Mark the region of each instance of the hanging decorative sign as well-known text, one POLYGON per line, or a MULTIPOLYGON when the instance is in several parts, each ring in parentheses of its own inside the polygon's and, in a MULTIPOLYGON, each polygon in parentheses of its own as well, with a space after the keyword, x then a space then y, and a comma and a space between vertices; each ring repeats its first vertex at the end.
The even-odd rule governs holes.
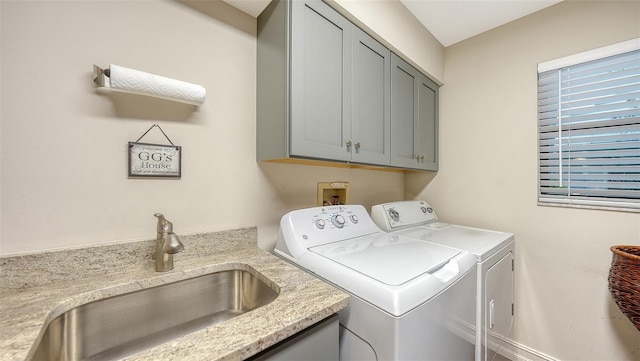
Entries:
POLYGON ((159 125, 155 124, 136 141, 128 143, 129 151, 129 176, 136 177, 181 177, 181 146, 175 146, 159 125), (170 145, 138 143, 153 127, 157 127, 169 141, 170 145))

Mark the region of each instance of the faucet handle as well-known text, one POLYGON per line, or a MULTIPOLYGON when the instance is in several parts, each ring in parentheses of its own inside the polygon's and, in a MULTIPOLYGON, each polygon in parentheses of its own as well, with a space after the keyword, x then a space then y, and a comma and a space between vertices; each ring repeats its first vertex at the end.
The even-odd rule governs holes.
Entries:
POLYGON ((154 216, 158 218, 157 231, 159 233, 165 233, 172 232, 173 227, 172 222, 168 221, 164 216, 163 214, 159 213, 155 213, 154 216))

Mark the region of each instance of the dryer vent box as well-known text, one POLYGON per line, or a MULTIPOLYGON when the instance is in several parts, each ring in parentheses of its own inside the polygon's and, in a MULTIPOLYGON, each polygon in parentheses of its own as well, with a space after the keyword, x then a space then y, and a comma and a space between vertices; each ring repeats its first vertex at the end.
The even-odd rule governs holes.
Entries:
POLYGON ((317 195, 317 205, 320 206, 335 205, 339 205, 348 204, 349 200, 349 182, 318 182, 317 195))

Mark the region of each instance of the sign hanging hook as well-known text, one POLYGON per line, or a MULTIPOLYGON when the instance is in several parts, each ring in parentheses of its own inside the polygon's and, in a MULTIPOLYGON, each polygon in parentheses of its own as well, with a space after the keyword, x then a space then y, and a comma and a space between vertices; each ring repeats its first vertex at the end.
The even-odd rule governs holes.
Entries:
POLYGON ((154 124, 141 136, 136 140, 136 143, 140 141, 144 136, 146 136, 149 131, 155 127, 157 127, 162 133, 172 146, 176 146, 174 144, 162 129, 158 124, 154 124))

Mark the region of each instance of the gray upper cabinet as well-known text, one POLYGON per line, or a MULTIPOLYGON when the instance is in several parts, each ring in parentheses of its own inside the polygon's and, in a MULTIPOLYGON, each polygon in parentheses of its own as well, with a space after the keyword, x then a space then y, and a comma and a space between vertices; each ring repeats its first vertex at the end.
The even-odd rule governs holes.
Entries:
MULTIPOLYGON (((431 150, 415 147, 428 142, 416 142, 414 138, 430 137, 434 140, 433 125, 428 133, 414 122, 406 130, 403 125, 394 124, 392 101, 394 96, 392 54, 388 49, 323 2, 317 0, 295 1, 283 1, 275 0, 258 16, 257 109, 257 161, 269 160, 302 159, 358 163, 368 165, 423 169, 433 169, 425 166, 432 158, 434 162, 437 156, 432 145, 431 150), (396 139, 412 147, 410 152, 400 149, 401 159, 408 153, 412 157, 418 152, 426 157, 424 161, 402 162, 393 159, 394 143, 396 139), (394 135, 394 129, 401 129, 402 135, 394 135), (405 141, 411 135, 411 142, 405 141)), ((420 105, 427 109, 429 93, 411 89, 411 112, 418 115, 420 105)), ((431 106, 437 105, 437 87, 433 87, 436 93, 431 92, 431 106)), ((437 120, 432 113, 432 123, 436 126, 437 120)), ((399 112, 404 118, 409 115, 399 112)), ((401 143, 400 148, 408 146, 401 143)))
POLYGON ((436 84, 399 57, 393 53, 392 57, 391 86, 391 114, 392 119, 391 138, 391 165, 400 167, 438 171, 438 98, 439 88, 436 84))
POLYGON ((349 161, 351 157, 346 145, 346 141, 350 135, 350 118, 351 64, 352 52, 351 48, 352 24, 321 1, 293 1, 291 21, 292 26, 291 37, 290 61, 291 67, 291 120, 290 156, 349 161))
POLYGON ((358 28, 354 28, 353 39, 352 95, 352 120, 350 144, 353 148, 352 153, 352 161, 362 163, 381 165, 390 165, 390 74, 391 54, 388 49, 358 28))

